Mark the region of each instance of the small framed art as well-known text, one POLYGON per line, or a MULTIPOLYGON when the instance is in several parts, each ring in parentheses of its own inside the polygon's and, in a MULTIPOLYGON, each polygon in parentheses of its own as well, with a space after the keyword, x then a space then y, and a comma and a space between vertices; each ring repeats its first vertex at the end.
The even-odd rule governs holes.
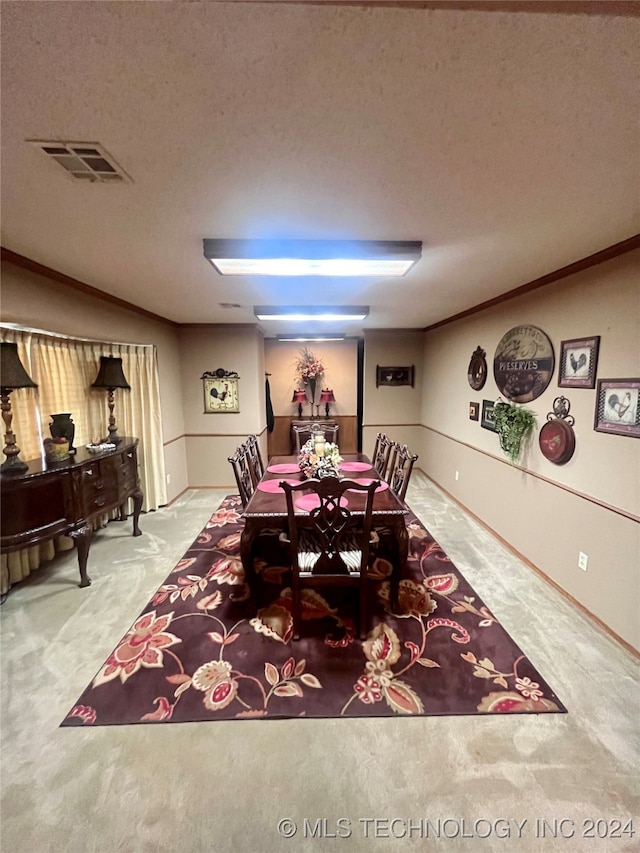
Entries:
POLYGON ((385 367, 376 365, 376 387, 383 386, 396 386, 407 385, 414 386, 414 365, 403 367, 385 367))
POLYGON ((597 381, 597 391, 594 430, 613 434, 640 437, 640 377, 631 379, 602 379, 597 381))
POLYGON ((600 335, 594 337, 561 341, 560 366, 559 370, 558 383, 559 387, 591 388, 595 387, 598 356, 600 340, 600 335))
POLYGON ((481 422, 481 427, 496 432, 497 430, 494 422, 493 413, 495 401, 487 400, 483 400, 482 405, 481 422))
POLYGON ((238 383, 239 377, 237 373, 220 368, 212 372, 205 372, 202 376, 204 392, 204 413, 239 413, 238 383))
POLYGON ((479 402, 470 401, 469 404, 469 419, 475 421, 479 420, 479 402))

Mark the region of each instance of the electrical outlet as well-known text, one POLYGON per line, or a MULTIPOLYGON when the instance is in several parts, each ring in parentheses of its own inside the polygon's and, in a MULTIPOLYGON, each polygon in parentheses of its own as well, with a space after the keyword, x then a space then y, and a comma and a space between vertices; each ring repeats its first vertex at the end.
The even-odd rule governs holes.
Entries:
POLYGON ((166 475, 166 480, 167 484, 170 484, 171 480, 171 476, 168 472, 166 475))
POLYGON ((457 471, 455 471, 455 480, 458 481, 459 479, 459 472, 457 471))
POLYGON ((579 552, 578 561, 578 567, 582 570, 586 572, 588 567, 588 555, 582 552, 579 552))

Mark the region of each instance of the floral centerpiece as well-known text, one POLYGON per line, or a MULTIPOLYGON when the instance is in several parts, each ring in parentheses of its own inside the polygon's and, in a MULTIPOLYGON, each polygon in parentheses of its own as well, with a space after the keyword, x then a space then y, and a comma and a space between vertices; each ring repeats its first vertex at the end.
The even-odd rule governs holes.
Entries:
POLYGON ((311 403, 314 404, 317 380, 325 373, 325 367, 321 359, 315 356, 308 347, 304 347, 299 350, 299 356, 296 360, 296 374, 302 383, 308 384, 311 392, 311 403))
POLYGON ((305 478, 321 478, 327 476, 339 477, 339 463, 343 461, 337 443, 325 442, 317 448, 312 436, 301 448, 298 460, 299 467, 305 478), (315 451, 323 449, 324 454, 315 451))

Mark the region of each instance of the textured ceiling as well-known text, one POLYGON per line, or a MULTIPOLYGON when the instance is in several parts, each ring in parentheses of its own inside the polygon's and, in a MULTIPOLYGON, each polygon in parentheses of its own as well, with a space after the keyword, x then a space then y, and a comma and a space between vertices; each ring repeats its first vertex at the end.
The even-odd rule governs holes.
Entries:
MULTIPOLYGON (((370 304, 369 320, 344 325, 341 329, 426 327, 638 233, 638 102, 640 23, 625 4, 573 4, 573 14, 549 13, 564 4, 485 4, 390 3, 166 2, 2 2, 2 246, 131 303, 180 323, 254 323, 253 304, 370 304), (403 279, 306 280, 219 277, 202 256, 203 237, 271 237, 423 240, 423 260, 403 279), (29 138, 99 142, 132 178, 132 183, 110 185, 78 183, 26 142, 29 138)), ((297 329, 263 324, 267 333, 297 329)))

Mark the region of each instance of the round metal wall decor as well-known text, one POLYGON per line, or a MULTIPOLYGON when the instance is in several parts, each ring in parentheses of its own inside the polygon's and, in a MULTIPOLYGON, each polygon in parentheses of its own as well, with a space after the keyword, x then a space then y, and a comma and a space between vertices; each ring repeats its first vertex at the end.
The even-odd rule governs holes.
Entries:
POLYGON ((487 371, 486 352, 478 346, 473 353, 468 368, 468 381, 471 388, 477 391, 482 389, 485 384, 487 376, 487 371))
POLYGON ((494 376, 497 386, 504 397, 514 402, 527 403, 540 396, 549 384, 554 370, 555 361, 552 343, 546 334, 535 326, 517 326, 505 334, 498 344, 494 358, 494 376))
POLYGON ((565 464, 572 458, 575 448, 575 434, 573 429, 574 419, 569 413, 570 403, 565 397, 559 397, 554 400, 553 413, 548 413, 546 422, 540 430, 539 437, 539 446, 544 457, 555 464, 561 465, 565 464))

